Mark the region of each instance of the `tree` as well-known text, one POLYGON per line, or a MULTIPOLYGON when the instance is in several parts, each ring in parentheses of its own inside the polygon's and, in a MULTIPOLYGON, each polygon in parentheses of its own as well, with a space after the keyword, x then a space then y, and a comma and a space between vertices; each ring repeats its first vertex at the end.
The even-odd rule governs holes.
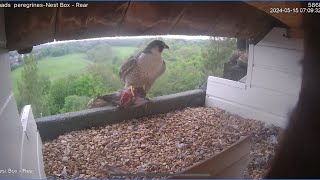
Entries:
POLYGON ((73 82, 75 81, 76 77, 72 76, 68 76, 68 77, 58 79, 52 82, 51 89, 50 87, 49 93, 49 97, 47 97, 51 102, 50 106, 49 106, 51 110, 51 113, 54 114, 58 113, 63 107, 65 103, 65 99, 66 97, 74 94, 75 92, 75 91, 72 87, 73 82))
POLYGON ((67 96, 65 99, 65 103, 63 108, 59 111, 62 113, 68 112, 72 112, 81 110, 86 109, 88 103, 91 99, 88 97, 84 96, 70 95, 72 96, 67 96))
POLYGON ((210 38, 209 42, 202 52, 203 64, 203 71, 206 76, 211 75, 219 77, 222 77, 224 68, 224 64, 228 59, 234 49, 235 49, 236 43, 235 39, 225 38, 224 39, 218 38, 210 38))
POLYGON ((106 88, 103 84, 101 79, 98 77, 94 77, 93 75, 89 74, 84 74, 80 76, 71 84, 72 91, 73 91, 75 95, 82 96, 92 97, 106 94, 106 88))
MULTIPOLYGON (((73 76, 58 79, 53 82, 49 92, 49 96, 46 98, 51 101, 48 105, 50 109, 52 114, 56 114, 62 112, 70 112, 67 110, 71 110, 73 106, 70 104, 73 104, 75 97, 69 97, 75 94, 75 96, 92 98, 98 95, 102 95, 106 94, 107 90, 106 86, 102 82, 101 78, 97 76, 93 76, 92 74, 83 74, 77 77, 73 76), (66 100, 70 101, 67 104, 66 100)), ((76 109, 80 111, 79 107, 83 107, 79 105, 76 109)))
POLYGON ((113 92, 118 90, 123 87, 123 83, 120 78, 118 74, 119 74, 119 67, 115 65, 101 64, 91 64, 93 65, 89 65, 87 69, 87 72, 97 79, 101 81, 106 89, 106 93, 113 92))
POLYGON ((41 114, 44 115, 49 115, 50 113, 48 109, 46 108, 45 103, 45 96, 47 93, 50 87, 50 82, 48 77, 46 76, 40 75, 38 71, 37 62, 32 55, 30 55, 25 57, 25 65, 21 73, 21 81, 18 82, 18 95, 17 100, 19 109, 21 109, 24 105, 31 104, 33 108, 33 112, 35 115, 35 117, 39 117, 41 114))

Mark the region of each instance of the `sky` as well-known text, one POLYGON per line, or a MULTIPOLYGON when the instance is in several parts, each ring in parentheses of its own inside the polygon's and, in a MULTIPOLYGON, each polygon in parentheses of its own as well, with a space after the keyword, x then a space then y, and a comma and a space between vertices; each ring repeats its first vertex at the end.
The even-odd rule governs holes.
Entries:
POLYGON ((195 36, 177 35, 165 35, 163 36, 126 36, 110 37, 96 38, 88 39, 76 40, 60 41, 56 41, 48 43, 45 44, 49 44, 65 43, 69 42, 84 41, 98 40, 111 39, 137 39, 142 38, 140 39, 147 38, 155 38, 160 37, 170 39, 183 39, 190 40, 195 39, 206 40, 210 38, 210 36, 195 36))

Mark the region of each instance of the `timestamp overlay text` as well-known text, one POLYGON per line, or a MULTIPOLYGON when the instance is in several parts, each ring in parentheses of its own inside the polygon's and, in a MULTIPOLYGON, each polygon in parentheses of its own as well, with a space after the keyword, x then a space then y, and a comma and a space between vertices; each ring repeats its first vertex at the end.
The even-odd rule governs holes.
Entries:
POLYGON ((320 2, 308 2, 306 7, 275 7, 271 7, 269 11, 270 14, 276 14, 291 13, 296 14, 301 13, 305 14, 306 13, 320 13, 320 2))

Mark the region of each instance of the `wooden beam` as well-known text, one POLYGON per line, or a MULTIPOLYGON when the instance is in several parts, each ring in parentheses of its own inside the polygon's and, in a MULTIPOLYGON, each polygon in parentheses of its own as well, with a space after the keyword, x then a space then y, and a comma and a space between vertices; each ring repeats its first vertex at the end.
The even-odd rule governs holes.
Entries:
POLYGON ((4 8, 0 8, 0 48, 6 48, 6 44, 7 44, 6 40, 5 25, 4 10, 4 8))
POLYGON ((7 48, 10 50, 17 50, 29 48, 35 45, 38 45, 44 43, 51 42, 54 40, 55 32, 56 14, 57 8, 38 8, 34 9, 22 8, 5 8, 6 36, 7 34, 7 48))
POLYGON ((300 2, 245 2, 248 4, 262 11, 279 20, 285 24, 289 27, 288 33, 289 37, 294 38, 303 38, 303 27, 302 23, 303 13, 296 13, 292 12, 288 13, 278 13, 272 12, 272 8, 290 8, 290 9, 303 7, 302 3, 300 2))
POLYGON ((90 2, 87 8, 49 8, 33 10, 22 8, 6 8, 5 13, 7 44, 9 49, 13 50, 29 48, 33 46, 56 40, 68 40, 116 36, 157 35, 175 34, 190 35, 201 35, 231 37, 244 38, 252 38, 257 39, 271 30, 275 24, 281 26, 280 21, 254 7, 243 2, 138 2, 100 2, 102 3, 90 2))

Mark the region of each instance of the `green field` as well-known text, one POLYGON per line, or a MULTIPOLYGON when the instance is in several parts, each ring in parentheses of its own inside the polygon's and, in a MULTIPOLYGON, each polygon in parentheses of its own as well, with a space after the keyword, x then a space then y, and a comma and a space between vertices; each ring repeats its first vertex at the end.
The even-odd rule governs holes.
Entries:
POLYGON ((137 48, 133 47, 127 47, 117 46, 113 46, 112 49, 113 53, 123 61, 129 57, 129 56, 134 55, 134 51, 135 52, 137 48))
MULTIPOLYGON (((90 61, 86 60, 86 55, 84 54, 71 54, 67 55, 58 57, 48 57, 41 59, 38 63, 39 72, 42 74, 47 75, 50 79, 51 80, 57 79, 71 74, 75 74, 84 70, 87 65, 91 63, 90 61)), ((20 67, 15 70, 11 73, 12 77, 13 87, 15 94, 17 91, 17 83, 21 78, 21 74, 23 67, 20 67)))
MULTIPOLYGON (((56 57, 46 57, 38 61, 38 66, 40 74, 43 74, 49 77, 50 80, 53 80, 64 77, 71 74, 75 74, 80 72, 84 70, 86 66, 92 62, 86 59, 86 54, 83 54, 80 53, 76 54, 70 54, 62 56, 56 57)), ((112 48, 113 54, 119 58, 120 63, 124 62, 129 56, 133 55, 137 48, 133 47, 132 47, 113 46, 112 48)), ((16 69, 11 73, 12 77, 13 87, 14 92, 17 93, 17 83, 21 78, 21 72, 23 68, 24 67, 21 67, 16 69)))

